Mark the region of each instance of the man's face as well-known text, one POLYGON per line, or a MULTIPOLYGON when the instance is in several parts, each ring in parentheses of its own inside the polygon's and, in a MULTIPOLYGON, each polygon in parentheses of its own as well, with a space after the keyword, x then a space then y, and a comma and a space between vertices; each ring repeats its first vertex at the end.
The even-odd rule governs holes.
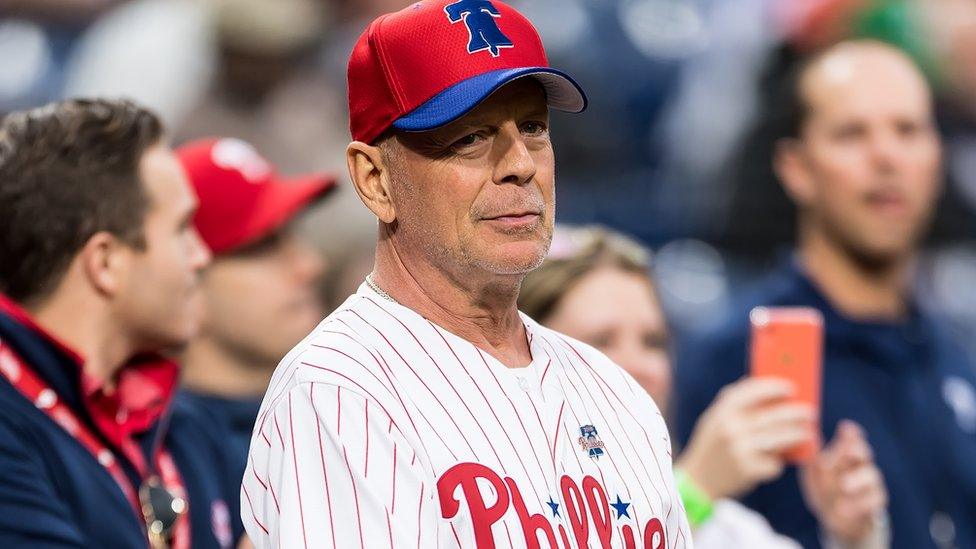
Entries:
POLYGON ((906 59, 880 46, 865 49, 833 53, 809 70, 800 86, 810 111, 799 140, 788 154, 797 154, 793 177, 800 183, 792 193, 800 208, 802 221, 863 261, 873 264, 885 264, 911 254, 928 223, 940 191, 940 143, 933 124, 929 91, 921 75, 906 59))
POLYGON ((548 130, 548 111, 543 91, 534 80, 522 79, 503 87, 470 113, 444 128, 422 133, 399 133, 391 160, 391 193, 396 212, 395 233, 401 253, 416 254, 456 277, 521 275, 537 267, 545 257, 551 239, 554 215, 554 158, 548 130))
POLYGON ((273 368, 282 357, 320 322, 325 314, 316 290, 323 271, 323 262, 320 254, 286 228, 242 250, 218 256, 204 276, 205 316, 202 333, 245 363, 273 368))
POLYGON ((155 351, 184 345, 196 334, 200 321, 199 304, 195 298, 199 288, 199 275, 210 259, 209 251, 201 240, 191 221, 196 208, 196 198, 175 155, 163 144, 147 150, 140 162, 140 174, 149 198, 149 207, 144 224, 145 250, 133 249, 125 253, 126 275, 116 302, 117 314, 124 327, 132 336, 139 351, 155 351))

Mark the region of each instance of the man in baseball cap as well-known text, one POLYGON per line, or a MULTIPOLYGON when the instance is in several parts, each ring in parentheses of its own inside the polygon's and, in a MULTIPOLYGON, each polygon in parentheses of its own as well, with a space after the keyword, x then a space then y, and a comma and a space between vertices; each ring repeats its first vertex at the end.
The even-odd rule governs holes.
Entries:
POLYGON ((585 95, 569 76, 549 67, 538 33, 524 16, 498 0, 425 0, 375 20, 359 39, 348 64, 351 142, 346 159, 358 195, 379 221, 375 268, 358 290, 280 362, 258 416, 242 488, 242 518, 257 547, 427 548, 552 547, 687 547, 692 540, 672 475, 668 432, 655 404, 628 374, 595 349, 538 325, 515 308, 521 280, 547 256, 554 220, 554 155, 549 136, 549 107, 579 113, 586 105, 585 95))
MULTIPOLYGON (((200 334, 190 342, 183 357, 183 390, 177 399, 175 421, 197 422, 198 429, 173 424, 174 437, 182 436, 185 447, 216 446, 226 457, 224 480, 233 509, 206 510, 210 515, 199 519, 222 526, 234 541, 244 532, 236 507, 252 428, 275 364, 323 318, 324 313, 317 295, 317 283, 324 267, 321 255, 296 234, 294 219, 334 189, 336 179, 323 173, 285 179, 247 143, 237 139, 217 138, 189 142, 175 151, 200 201, 193 223, 215 257, 202 279, 203 320, 200 334)), ((210 454, 199 452, 201 459, 210 454)))

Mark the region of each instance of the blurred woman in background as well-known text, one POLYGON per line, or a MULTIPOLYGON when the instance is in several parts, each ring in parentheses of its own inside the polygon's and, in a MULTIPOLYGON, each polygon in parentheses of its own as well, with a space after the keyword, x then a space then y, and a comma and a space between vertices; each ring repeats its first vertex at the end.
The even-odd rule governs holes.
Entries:
MULTIPOLYGON (((667 324, 650 275, 649 252, 625 236, 598 228, 557 228, 548 259, 523 282, 518 308, 542 324, 596 347, 630 373, 667 415, 672 376, 667 324)), ((800 545, 774 532, 760 515, 733 501, 762 483, 779 476, 787 464, 782 454, 814 433, 813 411, 787 400, 792 387, 774 380, 746 378, 726 387, 698 423, 688 445, 675 459, 676 481, 699 547, 794 548, 800 545)), ((802 474, 806 500, 820 522, 829 547, 860 548, 887 547, 888 535, 885 519, 886 496, 882 478, 875 468, 867 442, 856 423, 841 425, 833 441, 802 474), (879 520, 854 523, 847 518, 869 505, 879 520), (841 454, 864 456, 856 467, 837 467, 841 454)))

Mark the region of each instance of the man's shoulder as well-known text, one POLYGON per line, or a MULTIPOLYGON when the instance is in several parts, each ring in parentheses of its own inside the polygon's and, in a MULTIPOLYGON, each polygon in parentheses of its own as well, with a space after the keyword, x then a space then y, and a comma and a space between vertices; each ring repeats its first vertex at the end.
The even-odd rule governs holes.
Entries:
POLYGON ((382 311, 365 296, 355 293, 346 302, 327 317, 282 359, 271 381, 264 405, 269 406, 269 397, 273 401, 279 396, 308 384, 317 384, 337 387, 357 393, 366 398, 383 402, 393 398, 395 392, 388 362, 389 343, 385 341, 382 311))
POLYGON ((19 393, 5 377, 0 377, 0 400, 3 404, 0 408, 0 446, 7 447, 30 447, 34 446, 43 447, 49 445, 47 433, 60 429, 56 424, 19 393))
POLYGON ((224 427, 223 423, 204 402, 202 396, 186 388, 181 388, 176 394, 172 402, 170 412, 171 416, 168 431, 169 435, 208 437, 219 443, 223 435, 224 427))
MULTIPOLYGON (((0 377, 0 400, 3 404, 0 408, 0 467, 8 474, 25 474, 28 470, 48 480, 55 471, 66 471, 73 470, 65 460, 71 460, 77 457, 77 451, 85 452, 82 448, 69 440, 70 436, 57 424, 16 391, 6 378, 0 377)), ((0 475, 4 478, 11 478, 6 475, 0 475)))
POLYGON ((815 301, 796 272, 788 268, 781 268, 745 284, 737 290, 731 303, 700 324, 682 332, 675 339, 675 377, 676 389, 679 393, 679 406, 690 406, 696 397, 702 399, 695 414, 699 413, 711 400, 720 387, 739 378, 747 371, 748 351, 751 328, 749 318, 751 310, 759 306, 806 306, 815 305, 815 301))
POLYGON ((430 323, 418 313, 396 303, 385 300, 377 295, 360 292, 352 295, 340 306, 322 321, 303 343, 312 347, 320 347, 324 345, 335 348, 366 350, 376 355, 393 347, 400 347, 397 343, 406 339, 419 344, 430 330, 430 323))
MULTIPOLYGON (((23 449, 25 452, 32 448, 39 448, 47 446, 47 442, 40 440, 45 437, 36 418, 32 418, 21 406, 12 406, 5 398, 5 403, 0 409, 0 448, 5 449, 4 456, 9 456, 12 449, 23 449)), ((0 398, 7 396, 0 392, 0 398)), ((0 458, 1 463, 4 458, 0 458)))
POLYGON ((202 402, 202 396, 197 392, 185 387, 181 387, 176 393, 173 399, 172 408, 172 414, 198 419, 206 415, 206 409, 202 402))
POLYGON ((323 320, 293 351, 286 359, 314 369, 332 369, 350 373, 360 371, 376 373, 383 369, 383 349, 389 346, 384 340, 383 324, 389 321, 379 316, 377 308, 369 303, 366 297, 354 295, 346 303, 323 320))
POLYGON ((976 386, 976 369, 972 368, 976 360, 976 348, 966 342, 969 335, 969 326, 933 313, 925 313, 922 318, 927 325, 927 329, 932 337, 932 341, 937 358, 937 363, 943 374, 964 379, 976 386))

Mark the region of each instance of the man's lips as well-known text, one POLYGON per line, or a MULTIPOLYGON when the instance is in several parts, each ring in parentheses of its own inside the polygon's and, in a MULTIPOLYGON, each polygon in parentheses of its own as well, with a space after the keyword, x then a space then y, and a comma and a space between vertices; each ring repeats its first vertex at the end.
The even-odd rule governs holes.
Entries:
POLYGON ((538 217, 539 217, 540 213, 535 211, 519 211, 517 212, 513 212, 490 216, 486 216, 482 219, 489 220, 514 221, 526 221, 533 220, 538 217))
POLYGON ((871 193, 866 198, 866 203, 873 208, 880 211, 893 214, 902 214, 906 212, 908 208, 908 202, 903 195, 896 193, 871 193))
POLYGON ((535 225, 541 216, 537 213, 531 212, 518 212, 485 218, 484 220, 498 227, 515 230, 523 230, 535 225))

